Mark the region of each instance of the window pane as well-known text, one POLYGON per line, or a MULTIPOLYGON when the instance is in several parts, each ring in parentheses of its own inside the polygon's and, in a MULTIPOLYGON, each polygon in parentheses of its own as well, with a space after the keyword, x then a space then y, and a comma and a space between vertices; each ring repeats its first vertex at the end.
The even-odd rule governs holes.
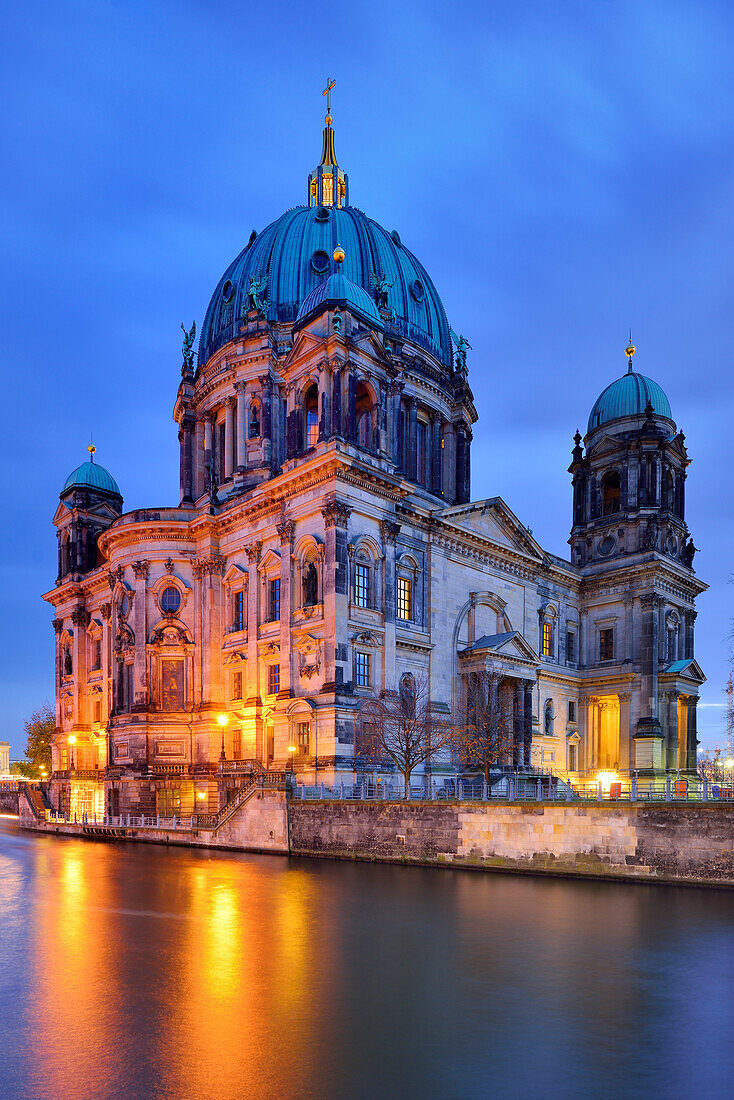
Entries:
POLYGON ((181 604, 181 596, 179 590, 173 586, 169 586, 164 589, 161 598, 161 607, 164 612, 177 613, 181 604))
POLYGON ((356 684, 361 687, 369 687, 371 683, 371 655, 366 653, 356 652, 355 668, 356 684))
POLYGON ((242 630, 244 627, 244 594, 241 590, 235 593, 234 600, 234 616, 233 627, 237 630, 242 630))
POLYGON ((549 657, 552 653, 552 628, 550 623, 544 621, 542 632, 542 655, 549 657))
POLYGON ((405 621, 410 621, 412 613, 412 583, 411 579, 403 577, 398 577, 397 588, 397 617, 405 621))
POLYGON ((297 755, 302 757, 310 755, 310 724, 307 722, 302 722, 297 724, 297 734, 296 739, 297 755))
POLYGON ((276 694, 279 690, 279 673, 280 671, 279 664, 274 664, 269 666, 268 671, 268 694, 276 694))
POLYGON ((360 607, 369 607, 369 567, 363 563, 357 563, 355 567, 354 596, 355 604, 360 607))
POLYGON ((277 621, 280 617, 280 577, 270 581, 270 621, 277 621))
POLYGON ((600 639, 600 661, 611 660, 614 658, 614 634, 613 629, 605 629, 600 631, 599 637, 600 639))
POLYGON ((566 656, 568 661, 575 661, 575 636, 573 632, 567 632, 566 656))

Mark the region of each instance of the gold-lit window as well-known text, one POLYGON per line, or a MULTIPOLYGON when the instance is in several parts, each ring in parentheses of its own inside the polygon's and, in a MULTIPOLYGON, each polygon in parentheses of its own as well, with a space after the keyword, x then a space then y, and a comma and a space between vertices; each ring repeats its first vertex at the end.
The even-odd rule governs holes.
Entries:
POLYGON ((310 753, 310 722, 300 722, 297 724, 296 741, 296 749, 298 757, 308 757, 310 753))
POLYGON ((552 624, 544 621, 542 629, 542 654, 544 657, 548 657, 552 656, 552 624))
POLYGON ((232 679, 232 699, 237 700, 242 699, 242 671, 233 672, 232 679))
POLYGON ((333 176, 325 174, 322 177, 323 199, 323 205, 333 205, 333 176))
POLYGON ((398 577, 397 582, 397 614, 398 618, 406 621, 410 621, 412 616, 412 582, 410 578, 402 577, 398 577))

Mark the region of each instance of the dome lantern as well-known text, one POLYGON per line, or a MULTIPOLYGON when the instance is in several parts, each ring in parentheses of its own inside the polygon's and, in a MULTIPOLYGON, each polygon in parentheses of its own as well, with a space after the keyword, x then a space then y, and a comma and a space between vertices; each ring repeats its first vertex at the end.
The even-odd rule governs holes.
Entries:
POLYGON ((308 207, 345 207, 349 201, 348 176, 338 165, 335 150, 330 98, 335 82, 332 78, 327 78, 327 85, 322 94, 327 97, 327 110, 323 135, 322 156, 319 164, 308 178, 308 207))

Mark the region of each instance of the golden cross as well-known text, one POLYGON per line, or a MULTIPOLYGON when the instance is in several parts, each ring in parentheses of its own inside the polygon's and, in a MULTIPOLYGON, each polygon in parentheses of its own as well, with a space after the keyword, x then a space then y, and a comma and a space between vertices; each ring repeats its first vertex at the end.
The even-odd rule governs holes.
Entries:
POLYGON ((335 85, 335 80, 331 78, 327 78, 327 87, 323 90, 322 95, 327 96, 327 111, 330 115, 331 110, 330 103, 331 90, 335 85))

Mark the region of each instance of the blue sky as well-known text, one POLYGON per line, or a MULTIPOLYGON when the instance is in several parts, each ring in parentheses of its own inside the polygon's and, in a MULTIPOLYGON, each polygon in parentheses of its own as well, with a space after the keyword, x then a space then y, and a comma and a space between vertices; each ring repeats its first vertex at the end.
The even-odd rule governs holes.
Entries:
POLYGON ((734 7, 711 2, 419 3, 353 2, 347 5, 189 3, 31 3, 4 8, 1 135, 6 167, 0 178, 0 297, 6 418, 2 435, 4 537, 0 544, 0 736, 22 749, 22 717, 53 692, 51 610, 39 598, 56 578, 56 543, 51 520, 65 475, 83 459, 90 431, 129 508, 177 503, 179 447, 171 414, 178 381, 182 321, 200 320, 221 273, 251 234, 305 198, 307 174, 319 158, 325 76, 336 76, 333 109, 339 160, 350 174, 351 201, 401 236, 430 270, 452 322, 474 344, 469 363, 479 416, 473 454, 473 497, 501 495, 547 549, 566 555, 571 498, 568 474, 572 436, 603 387, 625 370, 624 345, 631 325, 639 369, 664 386, 691 453, 687 507, 699 574, 712 588, 700 601, 696 653, 707 674, 700 725, 706 744, 719 742, 732 606, 732 390, 734 7))

